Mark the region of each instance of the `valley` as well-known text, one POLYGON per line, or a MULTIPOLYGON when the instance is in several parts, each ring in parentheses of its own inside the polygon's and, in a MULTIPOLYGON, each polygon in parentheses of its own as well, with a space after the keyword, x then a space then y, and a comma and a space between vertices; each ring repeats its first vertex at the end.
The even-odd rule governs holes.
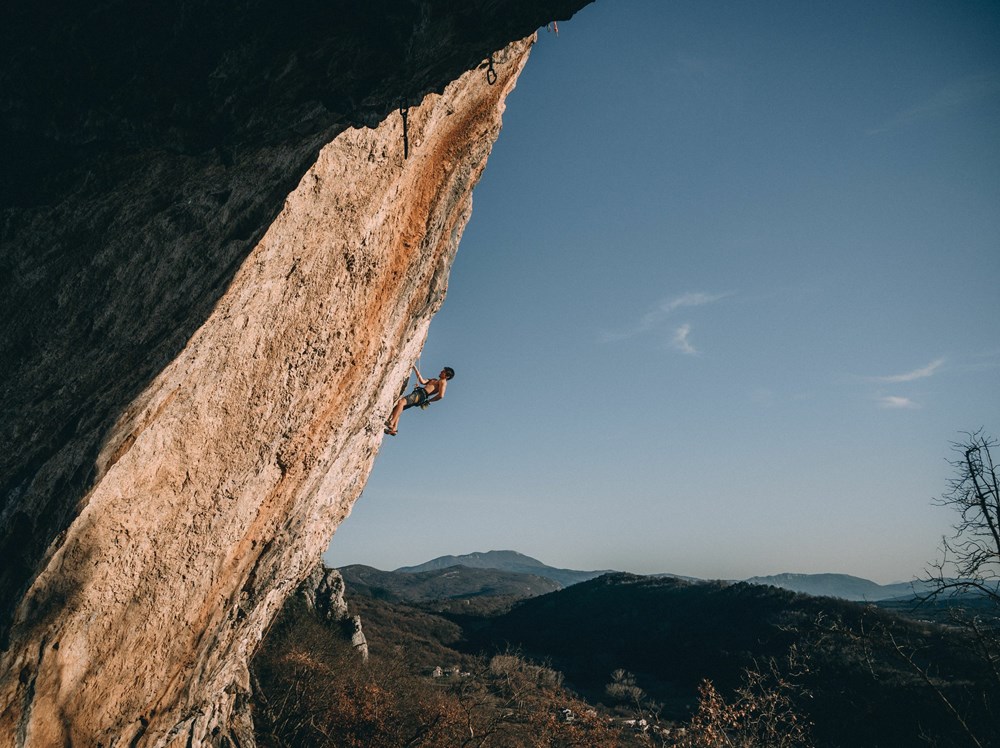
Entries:
POLYGON ((411 699, 426 691, 457 697, 471 688, 483 689, 483 705, 502 698, 495 681, 497 667, 516 667, 522 676, 533 668, 530 714, 519 714, 504 728, 516 746, 518 727, 542 718, 558 722, 560 709, 593 711, 595 729, 611 730, 593 745, 684 745, 706 705, 706 682, 726 704, 771 704, 770 727, 791 739, 791 726, 809 724, 809 742, 786 743, 824 747, 918 745, 924 736, 932 736, 938 746, 963 745, 969 731, 989 736, 992 714, 985 706, 1000 704, 1000 686, 968 629, 957 625, 956 614, 977 614, 981 635, 996 638, 999 632, 996 611, 983 606, 942 606, 935 612, 895 604, 896 611, 837 598, 811 596, 774 587, 745 583, 689 581, 668 576, 643 576, 612 572, 556 590, 545 589, 545 565, 536 561, 533 574, 455 565, 414 571, 385 572, 357 566, 343 568, 349 608, 361 616, 374 665, 408 675, 384 681, 408 685, 411 699))

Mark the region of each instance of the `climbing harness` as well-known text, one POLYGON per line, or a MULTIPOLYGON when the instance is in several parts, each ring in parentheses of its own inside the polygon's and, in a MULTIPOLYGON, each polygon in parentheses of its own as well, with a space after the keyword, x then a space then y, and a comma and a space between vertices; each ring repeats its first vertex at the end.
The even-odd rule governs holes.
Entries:
POLYGON ((498 77, 495 69, 494 68, 494 63, 493 54, 491 53, 488 59, 488 67, 486 73, 486 79, 488 84, 492 86, 496 82, 498 77))
POLYGON ((403 137, 404 159, 408 159, 408 118, 409 106, 404 102, 400 107, 399 112, 402 118, 403 130, 403 137))

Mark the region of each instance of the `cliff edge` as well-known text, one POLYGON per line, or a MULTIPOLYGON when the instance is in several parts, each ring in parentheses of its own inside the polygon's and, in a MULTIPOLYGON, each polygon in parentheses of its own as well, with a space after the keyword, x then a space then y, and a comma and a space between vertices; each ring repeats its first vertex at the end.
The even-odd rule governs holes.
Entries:
POLYGON ((362 489, 382 438, 382 422, 445 294, 450 265, 471 209, 471 194, 499 131, 504 102, 528 56, 533 28, 571 13, 586 2, 478 2, 464 3, 380 2, 361 12, 348 3, 178 3, 143 14, 117 1, 46 24, 33 8, 5 11, 2 102, 5 180, 0 195, 0 278, 5 306, 0 337, 0 400, 7 416, 0 432, 0 579, 0 743, 20 746, 81 745, 177 746, 250 745, 247 660, 287 595, 307 576, 362 489), (480 64, 492 55, 495 82, 480 64), (37 91, 49 82, 51 105, 37 91), (169 69, 179 54, 183 70, 169 69))

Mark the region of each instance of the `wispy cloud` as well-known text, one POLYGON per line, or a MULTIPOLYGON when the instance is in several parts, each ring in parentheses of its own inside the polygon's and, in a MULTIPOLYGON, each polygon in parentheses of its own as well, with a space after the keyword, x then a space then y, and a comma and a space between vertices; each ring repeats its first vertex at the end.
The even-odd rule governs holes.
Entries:
POLYGON ((906 127, 920 121, 972 103, 981 100, 1000 96, 1000 74, 988 73, 964 78, 953 82, 935 92, 923 101, 902 111, 878 126, 867 131, 867 135, 874 135, 906 127))
POLYGON ((654 330, 660 327, 667 318, 678 309, 702 306, 711 304, 732 295, 732 293, 719 293, 689 292, 660 302, 647 312, 632 326, 622 330, 602 333, 601 338, 603 342, 613 342, 628 339, 654 330))
POLYGON ((688 339, 691 329, 691 325, 686 323, 675 329, 672 340, 673 345, 684 354, 694 355, 699 353, 691 344, 688 339))
POLYGON ((921 406, 911 399, 906 397, 889 395, 879 398, 878 402, 880 408, 887 409, 916 409, 921 406))
POLYGON ((699 293, 687 293, 677 297, 667 302, 663 306, 664 312, 671 312, 678 308, 697 306, 713 303, 726 297, 732 293, 710 294, 698 292, 699 293))
POLYGON ((923 367, 905 373, 886 376, 868 377, 872 381, 891 383, 899 383, 908 382, 932 376, 945 362, 945 358, 942 357, 935 360, 923 367))

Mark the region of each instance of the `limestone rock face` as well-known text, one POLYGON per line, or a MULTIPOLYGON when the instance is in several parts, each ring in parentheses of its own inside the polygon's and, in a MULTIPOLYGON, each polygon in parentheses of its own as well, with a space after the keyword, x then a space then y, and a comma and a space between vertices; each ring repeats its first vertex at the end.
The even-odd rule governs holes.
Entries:
POLYGON ((361 617, 358 615, 351 617, 351 629, 352 627, 351 638, 352 646, 356 649, 364 662, 368 661, 368 646, 366 638, 362 628, 361 617))
POLYGON ((313 612, 319 620, 329 622, 342 621, 349 617, 348 607, 344 598, 345 588, 344 580, 339 570, 327 568, 320 562, 307 579, 303 582, 300 591, 305 600, 307 609, 313 612))
POLYGON ((470 71, 439 95, 429 95, 408 117, 410 157, 403 160, 401 118, 390 118, 377 128, 345 131, 324 149, 191 341, 119 419, 99 450, 96 481, 83 508, 18 608, 3 670, 20 676, 4 680, 2 731, 24 745, 98 744, 201 745, 226 728, 237 699, 248 692, 247 660, 286 596, 298 586, 361 491, 383 435, 382 424, 446 291, 448 271, 471 206, 471 193, 498 132, 504 99, 527 57, 530 42, 522 40, 499 53, 501 79, 491 87, 480 70, 470 71))
POLYGON ((352 645, 358 652, 363 662, 368 660, 368 643, 363 631, 361 615, 351 616, 344 597, 345 589, 345 582, 339 570, 326 568, 322 562, 317 564, 313 571, 300 587, 298 592, 303 596, 307 608, 321 621, 328 623, 338 623, 342 625, 345 633, 350 638, 352 645))
POLYGON ((200 329, 325 144, 350 127, 376 125, 404 104, 414 105, 483 62, 488 55, 555 18, 564 18, 589 0, 328 0, 108 0, 98 3, 7 3, 0 10, 0 413, 0 651, 7 649, 13 610, 81 510, 100 475, 99 453, 114 426, 200 329))
MULTIPOLYGON (((438 93, 421 95, 449 74, 412 53, 408 90, 421 93, 407 115, 409 157, 404 160, 402 117, 381 118, 394 95, 374 76, 368 103, 346 102, 343 108, 381 120, 376 128, 344 129, 351 117, 315 114, 301 88, 288 93, 303 129, 294 148, 258 122, 219 126, 208 152, 191 136, 196 107, 172 121, 169 101, 157 99, 145 120, 128 123, 129 81, 73 133, 68 167, 53 178, 26 179, 24 196, 4 194, 2 276, 12 305, 3 330, 4 480, 0 518, 5 613, 0 661, 0 745, 205 746, 250 744, 247 663, 269 622, 310 570, 363 488, 382 437, 382 424, 447 289, 448 272, 471 207, 471 193, 499 131, 504 100, 526 60, 532 40, 524 38, 494 54, 499 80, 489 86, 482 69, 471 69, 438 93), (131 145, 109 157, 115 176, 85 158, 88 147, 112 155, 114 137, 131 145), (292 173, 302 178, 273 211, 268 206, 292 173)), ((418 14, 414 34, 433 52, 434 21, 462 37, 461 16, 442 20, 433 3, 395 3, 418 14)), ((509 3, 520 24, 544 24, 547 4, 509 3)), ((48 123, 56 141, 70 115, 58 111, 48 123)), ((255 111, 223 99, 226 116, 255 111)), ((288 70, 318 64, 289 53, 288 70)), ((30 94, 3 111, 31 112, 30 94)), ((470 4, 495 15, 505 3, 470 4)), ((262 94, 280 97, 280 75, 262 94)))

